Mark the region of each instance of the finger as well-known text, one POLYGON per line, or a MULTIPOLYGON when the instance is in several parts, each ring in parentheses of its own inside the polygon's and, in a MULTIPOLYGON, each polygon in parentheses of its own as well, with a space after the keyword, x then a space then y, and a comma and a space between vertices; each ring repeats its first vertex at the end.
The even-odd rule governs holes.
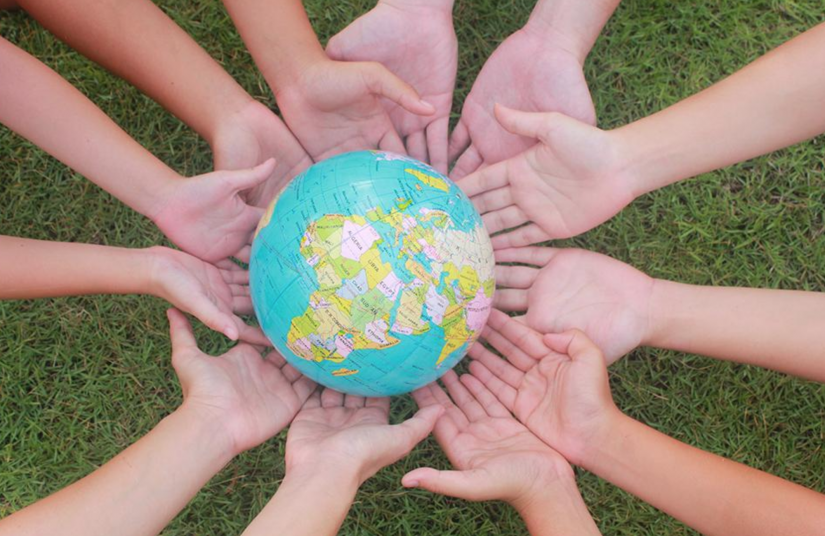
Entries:
POLYGON ((518 388, 524 376, 523 372, 510 363, 496 355, 479 343, 475 343, 468 353, 473 360, 482 364, 489 371, 506 384, 515 388, 518 388))
MULTIPOLYGON (((248 270, 239 269, 237 270, 227 270, 221 269, 220 272, 224 282, 230 285, 244 285, 248 290, 249 278, 249 274, 248 270)), ((234 265, 235 264, 230 261, 229 262, 234 265)), ((248 291, 247 289, 246 295, 248 295, 248 291)))
POLYGON ((304 403, 302 409, 312 409, 321 407, 321 393, 316 388, 308 397, 304 403))
POLYGON ((483 214, 482 218, 486 230, 490 234, 520 226, 530 221, 528 217, 519 206, 513 205, 503 209, 483 214))
POLYGON ((252 302, 250 296, 239 296, 232 298, 232 309, 234 313, 245 315, 249 315, 254 314, 254 310, 252 302))
POLYGON ((439 417, 444 414, 444 408, 440 406, 432 406, 420 409, 409 419, 399 424, 392 426, 393 432, 399 440, 400 454, 403 455, 407 453, 431 433, 439 417))
POLYGON ((509 410, 513 410, 518 392, 516 388, 504 382, 487 367, 479 361, 472 361, 469 366, 471 374, 476 378, 501 402, 503 406, 509 410))
POLYGON ((411 113, 418 115, 432 115, 436 111, 433 105, 422 100, 417 91, 411 86, 393 74, 378 62, 366 62, 362 64, 366 84, 372 94, 389 99, 411 113))
POLYGON ((232 271, 246 271, 246 269, 240 266, 229 258, 225 258, 215 262, 214 265, 221 270, 232 271))
POLYGON ((438 384, 434 382, 429 386, 434 397, 443 408, 445 408, 447 414, 458 429, 462 430, 469 426, 469 421, 466 416, 453 402, 450 398, 438 384))
POLYGON ((176 309, 172 308, 167 310, 167 316, 170 326, 170 335, 173 353, 185 350, 194 349, 198 349, 197 345, 191 325, 183 313, 176 309))
MULTIPOLYGON (((454 421, 450 413, 450 407, 452 407, 454 412, 461 412, 450 402, 450 406, 445 408, 445 413, 438 420, 432 432, 442 448, 450 444, 453 438, 460 433, 458 426, 454 421)), ((433 383, 425 386, 413 392, 412 395, 419 408, 441 405, 436 399, 433 394, 433 387, 438 385, 433 383)))
POLYGON ((238 339, 240 340, 254 345, 266 347, 272 347, 272 344, 261 329, 259 327, 247 325, 243 320, 237 317, 234 317, 235 325, 237 326, 239 334, 238 339))
POLYGON ((524 324, 515 321, 503 312, 494 309, 491 312, 488 322, 488 326, 493 330, 498 332, 524 353, 530 356, 533 360, 540 359, 547 354, 549 350, 542 340, 542 335, 524 324))
POLYGON ((251 245, 246 245, 237 252, 234 257, 245 264, 249 264, 251 253, 251 245))
POLYGON ((340 33, 333 36, 328 42, 325 51, 328 57, 333 60, 338 61, 345 61, 343 45, 342 44, 343 42, 340 33))
POLYGON ((184 308, 211 329, 223 334, 232 341, 238 340, 240 328, 236 325, 236 320, 241 321, 233 315, 222 312, 219 307, 204 294, 193 294, 188 297, 188 302, 184 308))
POLYGON ((250 289, 248 285, 234 284, 230 284, 229 287, 231 292, 234 297, 250 296, 250 289))
POLYGON ((550 240, 555 237, 546 232, 536 224, 532 223, 518 229, 496 236, 491 239, 494 250, 513 248, 532 245, 550 240))
POLYGON ((425 489, 431 492, 472 501, 488 500, 496 494, 489 491, 490 484, 488 475, 480 470, 452 471, 441 471, 431 468, 420 468, 407 473, 402 479, 402 485, 407 488, 418 488, 425 489))
POLYGON ((516 263, 527 264, 540 267, 546 266, 560 250, 559 248, 545 247, 520 247, 516 248, 501 249, 495 251, 495 259, 497 263, 516 263))
POLYGON ((384 413, 388 415, 390 408, 390 397, 381 397, 379 398, 371 397, 366 399, 365 407, 372 408, 378 408, 384 413))
POLYGON ((465 122, 461 118, 452 133, 449 140, 448 153, 448 158, 449 162, 452 162, 459 158, 459 156, 465 152, 471 143, 471 138, 465 122))
POLYGON ((480 380, 469 374, 463 374, 459 379, 461 383, 479 403, 484 409, 488 415, 495 417, 510 417, 511 415, 507 409, 495 396, 490 390, 486 388, 480 380))
POLYGON ((429 163, 426 138, 423 130, 421 131, 414 132, 407 136, 406 149, 409 156, 422 162, 429 163))
POLYGON ((278 351, 273 349, 267 354, 265 358, 279 368, 283 368, 287 363, 285 359, 278 351))
POLYGON ((449 122, 449 117, 445 116, 430 123, 426 129, 426 140, 430 164, 439 172, 446 176, 448 173, 448 150, 447 145, 449 122))
POLYGON ((529 289, 535 281, 540 271, 536 268, 521 266, 509 266, 497 265, 495 269, 496 285, 512 289, 529 289))
POLYGON ((450 178, 457 182, 463 179, 463 178, 476 171, 483 162, 483 158, 475 146, 471 144, 467 150, 459 157, 450 175, 450 178))
POLYGON ((457 374, 451 370, 444 375, 441 380, 447 388, 449 395, 465 415, 471 423, 482 419, 488 417, 488 415, 482 406, 470 393, 459 380, 457 374))
POLYGON ((509 170, 507 161, 503 161, 479 170, 465 177, 459 185, 466 195, 472 199, 477 196, 485 192, 494 191, 505 187, 509 185, 509 170))
POLYGON ((477 211, 482 214, 503 209, 514 204, 511 188, 507 186, 476 195, 471 200, 477 211))
POLYGON ((283 374, 290 383, 294 382, 300 379, 302 374, 290 364, 285 364, 281 369, 283 374))
POLYGON ((421 408, 439 404, 439 403, 434 397, 429 384, 412 392, 411 395, 414 400, 420 409, 421 408))
POLYGON ((603 367, 605 363, 601 349, 581 331, 577 329, 573 329, 557 334, 546 334, 543 341, 554 351, 559 353, 568 355, 574 361, 588 361, 601 364, 603 367))
POLYGON ((301 401, 307 400, 309 396, 316 392, 317 384, 309 378, 305 376, 301 376, 298 380, 292 383, 293 389, 296 394, 301 401))
POLYGON ((344 399, 344 406, 348 408, 358 409, 359 408, 363 408, 365 405, 365 397, 361 396, 347 394, 344 399))
POLYGON ((406 149, 400 137, 391 125, 390 126, 387 131, 378 143, 378 148, 383 151, 391 152, 402 155, 407 155, 406 149))
POLYGON ((243 191, 251 189, 262 183, 270 177, 274 171, 276 166, 275 158, 271 158, 251 169, 246 169, 234 171, 228 171, 225 173, 232 173, 232 178, 231 183, 234 191, 243 191))
POLYGON ((497 121, 510 133, 517 135, 535 139, 541 139, 545 142, 549 137, 547 135, 560 114, 552 113, 539 113, 518 111, 496 103, 494 110, 497 121))
POLYGON ((326 408, 337 407, 342 407, 343 403, 344 395, 337 391, 327 388, 321 393, 321 401, 322 407, 326 408))
POLYGON ((529 306, 529 296, 528 291, 517 289, 501 289, 494 292, 493 303, 494 307, 502 311, 511 312, 517 312, 526 311, 529 306))

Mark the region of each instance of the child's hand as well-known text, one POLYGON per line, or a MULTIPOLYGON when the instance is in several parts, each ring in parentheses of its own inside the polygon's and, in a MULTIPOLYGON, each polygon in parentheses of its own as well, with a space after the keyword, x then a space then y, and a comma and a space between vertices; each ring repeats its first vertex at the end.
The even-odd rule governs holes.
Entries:
POLYGON ((315 384, 286 363, 275 351, 264 358, 250 345, 241 343, 219 358, 204 354, 197 346, 191 326, 183 314, 171 308, 168 313, 173 351, 172 363, 180 381, 184 397, 183 406, 202 415, 205 419, 222 423, 225 437, 215 437, 216 441, 225 440, 233 456, 264 442, 286 427, 315 388, 315 384))
POLYGON ((620 413, 614 405, 609 387, 606 366, 602 353, 582 332, 574 330, 559 334, 542 335, 499 311, 493 310, 483 335, 487 342, 507 357, 506 362, 477 342, 470 350, 470 355, 474 360, 470 366, 471 373, 484 384, 528 429, 574 464, 580 465, 589 453, 601 440, 600 436, 620 413))
POLYGON ((382 468, 402 458, 429 434, 442 412, 440 408, 424 408, 407 421, 397 425, 389 425, 389 398, 367 398, 351 395, 345 395, 326 388, 322 393, 316 392, 309 398, 289 429, 286 446, 286 461, 287 475, 304 471, 311 473, 328 470, 338 474, 345 470, 359 485, 382 468))
POLYGON ((446 175, 448 164, 448 126, 456 75, 458 46, 452 19, 452 0, 441 0, 426 2, 418 0, 380 0, 375 8, 352 23, 328 42, 327 53, 333 60, 352 61, 377 61, 416 89, 424 100, 435 107, 436 112, 428 117, 412 113, 390 100, 383 103, 397 132, 406 142, 406 149, 412 157, 429 163, 446 175))
POLYGON ((247 204, 241 195, 260 185, 271 176, 275 168, 274 160, 270 159, 254 168, 234 171, 218 171, 191 178, 175 180, 162 197, 164 203, 151 214, 152 219, 168 238, 184 250, 204 260, 211 262, 237 255, 248 244, 264 210, 247 204))
POLYGON ((283 122, 267 107, 256 101, 251 101, 248 105, 220 126, 215 137, 209 141, 213 151, 216 170, 231 170, 252 168, 270 158, 276 158, 276 166, 269 178, 251 190, 247 191, 245 197, 248 203, 254 206, 266 208, 274 197, 296 176, 306 169, 312 162, 309 156, 283 122))
POLYGON ((220 261, 216 266, 180 251, 162 247, 155 247, 148 250, 151 257, 150 279, 152 288, 152 294, 164 299, 182 311, 192 314, 213 330, 222 333, 232 340, 240 340, 262 346, 272 346, 260 329, 247 325, 236 314, 252 314, 252 307, 248 289, 249 277, 248 272, 229 260, 220 261))
POLYGON ((575 328, 583 330, 603 351, 608 365, 645 342, 650 324, 649 311, 655 280, 626 264, 601 254, 578 249, 557 249, 545 247, 524 247, 496 251, 496 261, 537 265, 540 269, 523 266, 496 266, 496 284, 509 288, 497 289, 495 296, 496 307, 505 311, 526 311, 525 320, 530 327, 542 333, 556 333, 575 328))
POLYGON ((433 106, 421 100, 418 94, 414 89, 376 62, 341 62, 325 60, 306 66, 294 83, 281 89, 275 96, 286 122, 316 162, 343 152, 376 148, 404 154, 405 148, 382 103, 382 97, 392 101, 413 114, 429 116, 435 112, 433 106))
POLYGON ((631 180, 623 174, 622 152, 610 133, 560 114, 527 113, 496 106, 496 118, 507 131, 540 141, 537 145, 507 160, 482 169, 460 180, 459 184, 483 216, 486 229, 490 234, 520 226, 529 221, 534 223, 492 238, 494 249, 523 246, 552 239, 572 237, 591 229, 615 215, 636 197, 631 180))
POLYGON ((464 103, 460 120, 453 132, 450 142, 450 160, 457 160, 451 175, 456 181, 484 166, 489 166, 517 155, 535 144, 536 134, 501 126, 494 115, 494 108, 497 103, 524 111, 559 112, 589 124, 595 124, 595 113, 592 100, 582 68, 582 61, 560 44, 548 39, 547 33, 523 29, 516 32, 501 43, 485 63, 464 103))
POLYGON ((550 489, 560 486, 575 486, 574 474, 569 464, 556 452, 515 419, 511 414, 479 380, 469 374, 459 377, 451 370, 442 379, 453 400, 435 382, 414 392, 413 396, 420 408, 443 407, 445 411, 434 427, 434 436, 457 471, 440 471, 429 468, 416 469, 404 476, 402 482, 405 487, 420 487, 433 492, 474 501, 504 500, 520 511, 550 489))

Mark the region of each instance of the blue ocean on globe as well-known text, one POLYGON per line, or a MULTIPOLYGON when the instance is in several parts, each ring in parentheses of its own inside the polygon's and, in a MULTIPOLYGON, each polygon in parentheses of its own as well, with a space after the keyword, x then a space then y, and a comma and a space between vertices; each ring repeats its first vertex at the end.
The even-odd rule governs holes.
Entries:
POLYGON ((454 183, 421 161, 377 150, 343 154, 315 164, 293 180, 271 204, 257 229, 250 260, 250 285, 253 305, 261 327, 276 349, 299 371, 322 385, 346 393, 367 396, 387 396, 405 393, 432 382, 456 365, 481 333, 491 309, 495 287, 493 254, 490 240, 472 203, 454 183))

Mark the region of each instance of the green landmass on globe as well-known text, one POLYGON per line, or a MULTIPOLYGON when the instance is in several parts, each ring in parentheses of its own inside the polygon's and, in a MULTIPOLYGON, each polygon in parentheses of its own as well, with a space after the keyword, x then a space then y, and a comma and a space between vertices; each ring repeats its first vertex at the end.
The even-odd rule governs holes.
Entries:
POLYGON ((479 216, 468 199, 452 182, 421 162, 389 153, 360 152, 342 155, 313 166, 297 179, 271 204, 256 233, 250 269, 253 302, 264 332, 295 367, 320 383, 350 393, 368 395, 398 394, 431 382, 457 363, 481 332, 491 309, 494 290, 494 264, 490 242, 479 216))

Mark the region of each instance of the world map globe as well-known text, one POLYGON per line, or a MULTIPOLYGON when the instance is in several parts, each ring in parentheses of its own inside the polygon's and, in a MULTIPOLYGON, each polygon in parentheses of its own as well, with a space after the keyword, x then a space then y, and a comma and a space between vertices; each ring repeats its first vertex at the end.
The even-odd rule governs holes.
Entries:
POLYGON ((387 396, 405 393, 432 382, 456 365, 481 333, 490 312, 495 288, 493 250, 480 216, 464 193, 454 183, 426 164, 410 158, 386 152, 364 151, 340 155, 313 165, 293 180, 270 205, 257 228, 250 259, 250 290, 255 313, 266 336, 291 365, 321 385, 346 393, 364 396, 387 396))

